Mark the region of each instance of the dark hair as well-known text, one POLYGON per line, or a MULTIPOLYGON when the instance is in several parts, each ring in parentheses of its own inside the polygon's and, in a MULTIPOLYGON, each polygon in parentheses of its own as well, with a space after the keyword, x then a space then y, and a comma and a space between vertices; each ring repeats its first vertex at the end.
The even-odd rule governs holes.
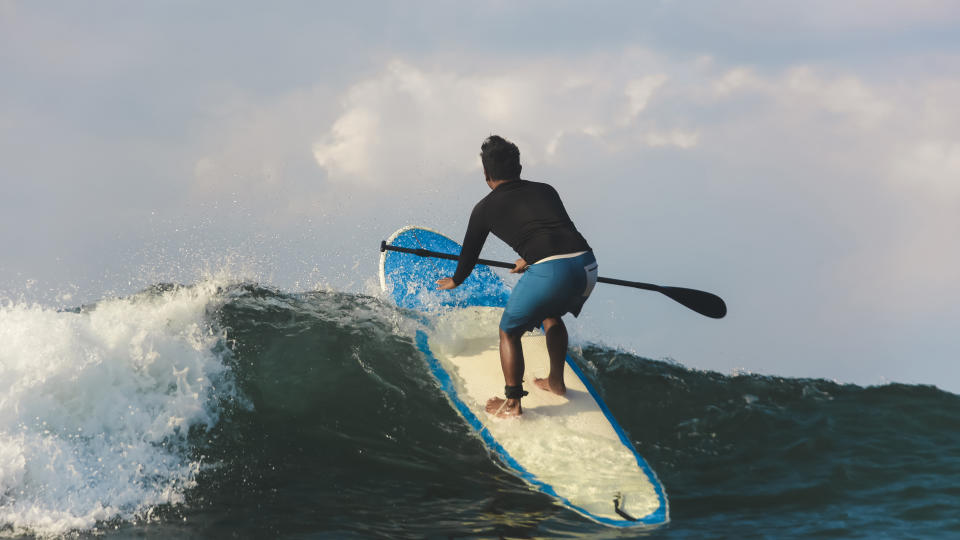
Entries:
POLYGON ((520 178, 521 169, 519 149, 515 144, 497 135, 491 135, 482 142, 480 156, 487 175, 493 180, 515 180, 520 178))

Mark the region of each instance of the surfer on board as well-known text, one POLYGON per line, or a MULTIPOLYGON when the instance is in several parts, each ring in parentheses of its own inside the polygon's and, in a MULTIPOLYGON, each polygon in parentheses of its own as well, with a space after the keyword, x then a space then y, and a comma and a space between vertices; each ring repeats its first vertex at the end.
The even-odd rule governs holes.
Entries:
POLYGON ((521 340, 523 333, 543 325, 550 361, 550 371, 547 379, 534 379, 535 386, 562 396, 566 391, 563 375, 569 336, 561 317, 568 312, 577 317, 597 281, 597 263, 590 247, 571 221, 556 190, 548 184, 522 180, 519 149, 514 143, 492 134, 481 145, 481 156, 486 183, 492 191, 477 203, 471 214, 455 274, 437 281, 438 289, 447 290, 459 286, 472 272, 488 234, 492 232, 520 255, 511 273, 524 273, 511 293, 499 325, 501 367, 504 375, 506 399, 494 397, 487 401, 486 411, 505 418, 522 414, 521 398, 529 393, 523 390, 524 361, 521 340))

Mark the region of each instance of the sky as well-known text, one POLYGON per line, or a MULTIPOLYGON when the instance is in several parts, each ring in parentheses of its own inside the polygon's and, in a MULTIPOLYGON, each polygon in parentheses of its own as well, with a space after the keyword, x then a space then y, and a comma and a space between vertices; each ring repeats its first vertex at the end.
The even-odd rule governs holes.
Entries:
MULTIPOLYGON (((721 321, 704 318, 657 294, 601 285, 571 329, 577 343, 597 342, 648 357, 721 372, 823 378, 860 384, 921 383, 960 393, 960 12, 955 1, 674 2, 255 2, 0 2, 0 300, 60 307, 126 294, 160 281, 191 283, 210 275, 240 276, 294 292, 321 288, 374 293, 379 242, 404 225, 419 224, 462 238, 471 208, 487 191, 477 153, 484 137, 495 132, 519 144, 525 178, 556 186, 573 220, 595 250, 603 276, 713 291, 726 299, 730 314, 721 321)), ((483 256, 512 261, 510 248, 491 238, 483 256)))

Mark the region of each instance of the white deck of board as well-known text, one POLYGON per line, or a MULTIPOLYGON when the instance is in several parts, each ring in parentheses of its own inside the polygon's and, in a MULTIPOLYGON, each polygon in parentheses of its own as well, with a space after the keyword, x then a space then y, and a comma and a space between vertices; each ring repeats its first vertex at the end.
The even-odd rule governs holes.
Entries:
POLYGON ((623 520, 614 510, 613 498, 620 495, 622 508, 632 516, 640 518, 658 510, 659 499, 652 484, 631 450, 624 445, 596 402, 568 364, 565 369, 566 396, 559 396, 537 388, 533 383, 534 378, 546 377, 550 369, 544 335, 528 333, 522 340, 526 367, 524 387, 530 394, 522 400, 523 416, 513 419, 501 419, 487 413, 484 406, 489 398, 503 395, 504 382, 499 359, 497 326, 502 309, 473 307, 442 315, 429 341, 431 350, 451 376, 460 398, 472 411, 509 455, 537 480, 553 487, 557 494, 575 506, 600 517, 623 520))

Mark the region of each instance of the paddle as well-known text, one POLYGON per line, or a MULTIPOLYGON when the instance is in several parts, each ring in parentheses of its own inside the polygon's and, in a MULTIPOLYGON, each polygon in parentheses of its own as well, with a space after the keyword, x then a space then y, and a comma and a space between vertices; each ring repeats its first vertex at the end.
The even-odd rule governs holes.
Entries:
MULTIPOLYGON (((725 303, 719 296, 703 291, 681 287, 661 286, 647 283, 635 282, 603 277, 598 277, 598 282, 658 292, 685 306, 690 309, 708 317, 719 319, 725 317, 727 310, 725 303)), ((424 257, 429 257, 453 260, 459 260, 459 256, 451 254, 425 250, 388 245, 385 241, 381 241, 380 252, 388 250, 406 253, 424 257)), ((482 259, 478 259, 479 264, 503 268, 512 269, 515 265, 511 263, 482 259)))

